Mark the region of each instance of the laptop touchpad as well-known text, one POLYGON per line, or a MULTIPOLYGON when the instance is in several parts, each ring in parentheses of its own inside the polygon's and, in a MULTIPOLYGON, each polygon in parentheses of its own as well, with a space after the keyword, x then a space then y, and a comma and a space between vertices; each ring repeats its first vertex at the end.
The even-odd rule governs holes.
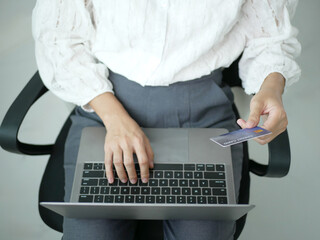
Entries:
POLYGON ((154 152, 154 156, 155 163, 164 162, 170 162, 174 163, 179 162, 189 162, 188 153, 188 129, 177 129, 171 128, 173 129, 152 129, 151 132, 150 129, 143 129, 146 135, 149 139, 151 145, 154 152))

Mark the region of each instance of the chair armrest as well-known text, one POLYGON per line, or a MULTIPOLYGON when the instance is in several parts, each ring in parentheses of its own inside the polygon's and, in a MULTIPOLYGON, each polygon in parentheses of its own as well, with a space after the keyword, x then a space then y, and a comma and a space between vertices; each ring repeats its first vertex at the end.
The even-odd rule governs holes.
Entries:
POLYGON ((268 165, 260 164, 250 159, 249 166, 249 170, 255 174, 259 176, 274 177, 278 178, 286 176, 288 174, 290 167, 291 157, 289 139, 287 130, 279 135, 268 144, 269 157, 269 161, 268 165))
POLYGON ((48 91, 44 85, 42 81, 38 72, 37 71, 32 78, 27 84, 18 96, 10 107, 5 116, 1 125, 0 130, 0 145, 4 150, 15 153, 31 155, 40 155, 51 154, 54 145, 35 145, 31 144, 23 143, 18 140, 18 133, 22 122, 31 106, 45 93, 48 91))

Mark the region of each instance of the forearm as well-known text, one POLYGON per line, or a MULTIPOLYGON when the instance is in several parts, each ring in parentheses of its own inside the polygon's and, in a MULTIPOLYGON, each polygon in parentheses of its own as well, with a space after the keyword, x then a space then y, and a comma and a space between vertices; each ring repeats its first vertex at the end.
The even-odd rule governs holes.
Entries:
POLYGON ((89 103, 89 104, 102 120, 107 129, 109 128, 112 123, 116 123, 120 120, 124 120, 130 118, 129 114, 127 112, 120 102, 118 100, 112 93, 108 92, 106 92, 96 97, 92 100, 89 103))

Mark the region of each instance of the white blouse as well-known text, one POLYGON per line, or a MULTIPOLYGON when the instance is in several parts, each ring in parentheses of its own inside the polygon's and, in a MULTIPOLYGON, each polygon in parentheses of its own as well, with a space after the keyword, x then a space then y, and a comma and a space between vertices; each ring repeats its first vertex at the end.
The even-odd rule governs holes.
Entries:
POLYGON ((144 86, 165 86, 175 82, 191 80, 208 74, 213 70, 222 67, 227 67, 243 52, 239 67, 240 74, 246 93, 251 94, 257 92, 266 76, 273 72, 280 72, 286 79, 286 87, 299 79, 301 70, 293 58, 300 54, 301 48, 296 38, 297 30, 290 24, 298 0, 130 0, 38 0, 33 12, 33 34, 36 45, 36 58, 40 74, 45 85, 55 94, 64 100, 81 106, 90 111, 88 101, 105 92, 112 92, 112 85, 108 78, 108 69, 120 74, 144 86))

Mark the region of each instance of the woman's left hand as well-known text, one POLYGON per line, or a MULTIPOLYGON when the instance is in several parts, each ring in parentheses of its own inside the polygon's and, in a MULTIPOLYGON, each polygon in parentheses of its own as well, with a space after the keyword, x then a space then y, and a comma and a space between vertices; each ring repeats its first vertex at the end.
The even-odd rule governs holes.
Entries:
POLYGON ((282 94, 284 89, 285 81, 284 77, 279 73, 271 73, 264 81, 258 93, 251 99, 250 106, 250 112, 249 116, 248 121, 242 119, 238 119, 237 122, 241 128, 252 128, 258 125, 260 120, 260 115, 267 116, 262 127, 272 132, 273 133, 256 139, 255 140, 259 143, 263 145, 273 140, 274 138, 285 130, 288 124, 287 116, 283 106, 282 99, 282 94))

